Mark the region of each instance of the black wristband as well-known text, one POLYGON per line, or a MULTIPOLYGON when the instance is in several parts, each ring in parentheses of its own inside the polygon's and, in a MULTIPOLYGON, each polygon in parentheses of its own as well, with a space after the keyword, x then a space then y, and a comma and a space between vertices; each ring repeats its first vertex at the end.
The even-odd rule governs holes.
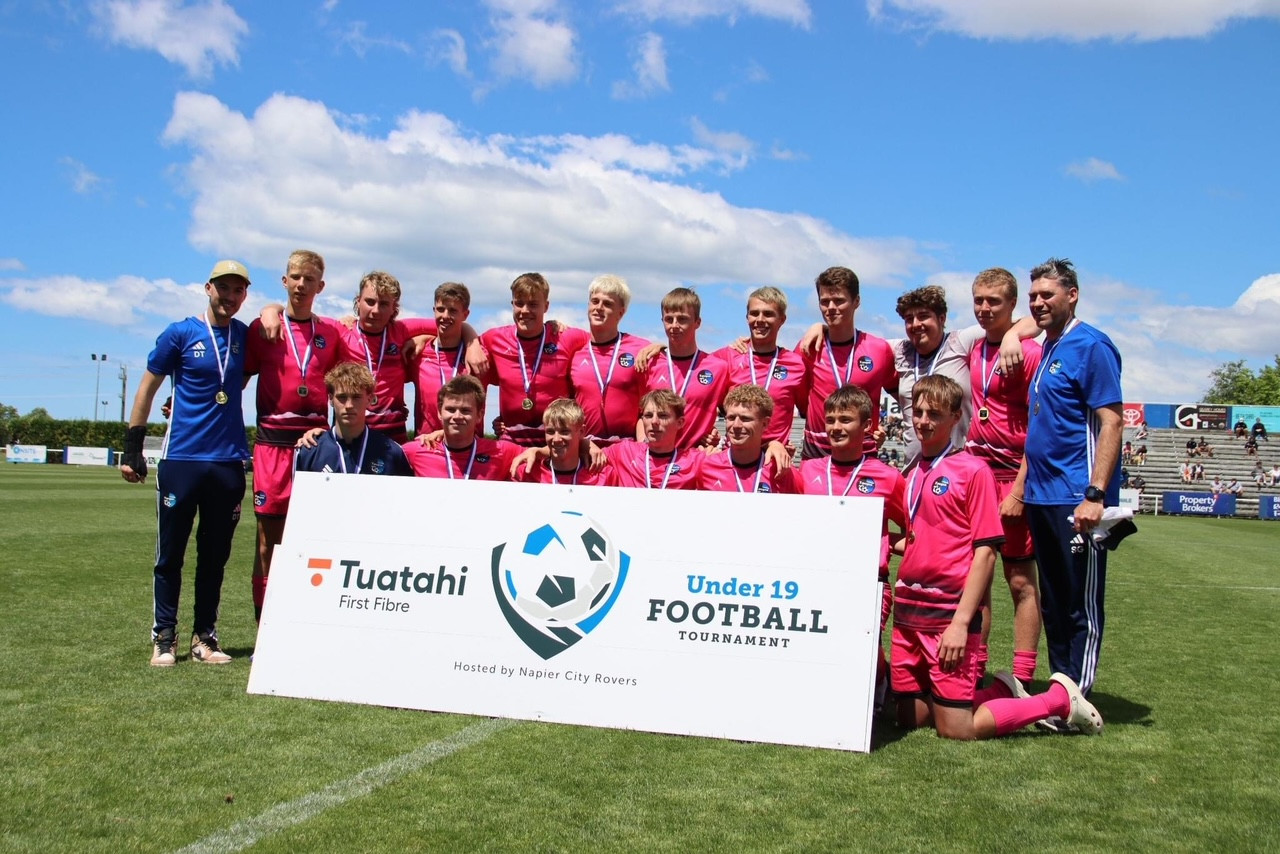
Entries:
POLYGON ((147 429, 145 425, 142 426, 130 426, 126 428, 124 444, 124 453, 127 455, 136 454, 140 455, 142 452, 147 429))

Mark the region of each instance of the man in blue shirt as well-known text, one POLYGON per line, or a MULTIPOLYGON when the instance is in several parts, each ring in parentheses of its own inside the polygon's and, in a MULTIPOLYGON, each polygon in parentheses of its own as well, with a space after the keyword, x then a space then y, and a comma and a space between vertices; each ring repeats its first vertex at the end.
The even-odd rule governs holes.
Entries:
POLYGON ((301 446, 295 454, 294 471, 328 472, 335 473, 414 476, 402 447, 383 433, 366 429, 367 409, 371 403, 375 388, 375 377, 366 365, 354 362, 345 362, 331 369, 324 377, 334 417, 334 428, 314 436, 314 446, 301 446))
POLYGON ((156 476, 158 532, 154 577, 153 666, 167 667, 176 664, 176 631, 184 555, 197 512, 195 594, 191 659, 209 664, 227 664, 232 658, 220 649, 216 628, 222 583, 245 488, 244 461, 249 457, 241 401, 247 326, 232 319, 245 300, 250 282, 247 268, 239 261, 225 260, 214 265, 204 289, 209 301, 203 313, 169 325, 159 336, 137 390, 128 427, 120 471, 126 482, 145 482, 148 470, 142 449, 152 403, 166 376, 171 377, 173 390, 170 419, 156 476))
POLYGON ((1118 505, 1123 416, 1120 355, 1108 336, 1075 317, 1079 288, 1075 270, 1068 260, 1051 259, 1031 271, 1030 312, 1046 337, 1041 362, 1032 377, 1029 398, 1031 409, 1023 465, 1013 494, 1024 500, 1040 574, 1041 607, 1051 670, 1068 674, 1087 695, 1094 683, 1103 633, 1106 551, 1094 542, 1090 532, 1099 525, 1105 505, 1118 505))

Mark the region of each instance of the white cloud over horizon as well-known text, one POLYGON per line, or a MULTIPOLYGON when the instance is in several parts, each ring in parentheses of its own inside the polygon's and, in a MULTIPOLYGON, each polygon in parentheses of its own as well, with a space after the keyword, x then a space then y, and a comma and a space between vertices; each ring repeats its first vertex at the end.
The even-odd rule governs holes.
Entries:
POLYGON ((1154 3, 1137 0, 957 0, 865 0, 871 20, 911 29, 950 32, 981 39, 1056 39, 1080 41, 1099 39, 1148 41, 1209 36, 1237 19, 1266 17, 1280 18, 1280 0, 1166 0, 1154 3))
POLYGON ((579 60, 577 54, 577 32, 562 18, 557 0, 484 0, 491 13, 492 37, 485 43, 493 51, 492 68, 499 77, 505 79, 525 78, 537 88, 545 88, 574 81, 579 73, 579 60))
POLYGON ((633 65, 636 79, 615 81, 612 88, 612 96, 616 99, 625 99, 646 97, 658 91, 670 91, 667 73, 666 52, 662 37, 655 33, 649 32, 642 35, 634 47, 635 59, 633 65))
POLYGON ((1087 183, 1103 180, 1123 181, 1124 177, 1113 163, 1094 157, 1090 157, 1085 159, 1067 164, 1064 168, 1064 174, 1087 183))
POLYGON ((199 0, 189 3, 178 0, 99 0, 90 6, 92 14, 111 42, 134 48, 154 51, 167 60, 183 67, 193 79, 208 79, 216 66, 237 66, 239 61, 239 43, 249 32, 248 25, 225 0, 199 0))
POLYGON ((725 18, 732 24, 739 16, 748 15, 784 21, 803 28, 808 28, 812 20, 812 13, 807 0, 617 0, 613 7, 619 12, 652 21, 665 20, 686 24, 707 18, 725 18))

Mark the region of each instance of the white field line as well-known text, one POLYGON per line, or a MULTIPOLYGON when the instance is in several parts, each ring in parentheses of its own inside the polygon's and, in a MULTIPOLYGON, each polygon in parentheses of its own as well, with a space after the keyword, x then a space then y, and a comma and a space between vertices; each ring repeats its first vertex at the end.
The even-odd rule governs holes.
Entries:
POLYGON ((1260 591, 1269 592, 1280 592, 1280 586, 1252 586, 1185 583, 1155 582, 1115 581, 1107 579, 1106 586, 1138 586, 1151 588, 1156 587, 1169 587, 1220 590, 1260 591))
POLYGON ((263 838, 309 820, 327 810, 362 796, 467 747, 483 742, 496 733, 518 722, 510 719, 489 719, 472 725, 446 738, 432 742, 314 792, 275 806, 255 817, 243 820, 180 849, 178 854, 224 854, 245 850, 263 838))

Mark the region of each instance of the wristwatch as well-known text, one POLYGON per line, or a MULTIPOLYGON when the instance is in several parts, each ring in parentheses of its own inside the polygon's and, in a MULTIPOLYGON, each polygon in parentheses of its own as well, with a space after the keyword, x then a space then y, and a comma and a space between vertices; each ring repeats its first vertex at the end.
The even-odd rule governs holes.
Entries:
POLYGON ((1105 492, 1097 487, 1090 484, 1086 489, 1084 493, 1084 498, 1088 501, 1102 503, 1105 499, 1105 492))

